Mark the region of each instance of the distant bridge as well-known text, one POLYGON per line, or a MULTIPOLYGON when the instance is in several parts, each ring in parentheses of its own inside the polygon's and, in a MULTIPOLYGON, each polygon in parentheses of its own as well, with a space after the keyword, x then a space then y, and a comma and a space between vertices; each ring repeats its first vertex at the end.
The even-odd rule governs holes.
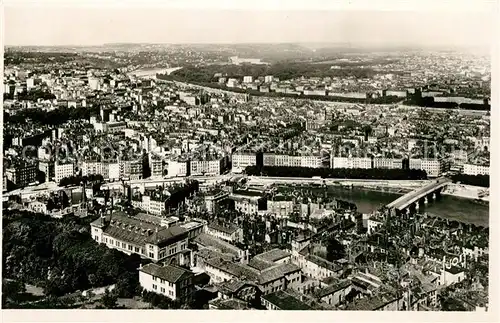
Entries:
POLYGON ((445 178, 438 178, 437 180, 433 181, 427 185, 416 189, 400 197, 387 205, 387 207, 391 209, 395 209, 401 211, 408 208, 412 203, 418 203, 423 198, 425 202, 429 196, 432 196, 432 194, 440 191, 444 187, 448 185, 451 181, 451 179, 445 178))

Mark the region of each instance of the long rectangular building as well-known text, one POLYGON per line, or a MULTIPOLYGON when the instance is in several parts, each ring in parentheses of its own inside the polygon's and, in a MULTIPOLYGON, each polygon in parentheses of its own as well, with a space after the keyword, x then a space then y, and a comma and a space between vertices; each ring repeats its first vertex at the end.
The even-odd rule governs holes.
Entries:
POLYGON ((109 248, 113 248, 128 254, 136 253, 142 257, 150 259, 156 262, 184 265, 190 263, 191 252, 188 248, 188 232, 185 228, 178 226, 166 227, 153 222, 140 220, 135 217, 128 216, 122 213, 116 212, 105 217, 101 217, 91 223, 91 234, 94 240, 105 245, 109 248))
POLYGON ((320 155, 289 155, 285 154, 263 153, 263 166, 299 167, 320 168, 322 165, 322 160, 320 155))

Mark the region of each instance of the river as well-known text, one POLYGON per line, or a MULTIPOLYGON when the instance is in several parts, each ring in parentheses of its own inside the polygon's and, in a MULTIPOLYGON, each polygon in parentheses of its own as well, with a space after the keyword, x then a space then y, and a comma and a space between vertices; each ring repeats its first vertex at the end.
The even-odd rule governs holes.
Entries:
POLYGON ((183 67, 175 67, 171 68, 148 68, 135 70, 128 73, 126 74, 130 75, 134 75, 137 77, 153 77, 157 75, 155 74, 165 74, 165 73, 169 75, 173 72, 178 70, 182 68, 183 67))
MULTIPOLYGON (((421 206, 419 212, 425 212, 452 220, 457 220, 463 222, 472 223, 476 225, 489 226, 489 205, 483 205, 478 203, 473 200, 446 195, 442 195, 439 200, 431 202, 425 207, 421 206)), ((364 213, 369 213, 384 205, 389 203, 398 198, 401 194, 390 193, 386 192, 370 191, 357 188, 348 189, 337 187, 329 187, 329 193, 339 199, 348 201, 356 204, 359 212, 364 213)))

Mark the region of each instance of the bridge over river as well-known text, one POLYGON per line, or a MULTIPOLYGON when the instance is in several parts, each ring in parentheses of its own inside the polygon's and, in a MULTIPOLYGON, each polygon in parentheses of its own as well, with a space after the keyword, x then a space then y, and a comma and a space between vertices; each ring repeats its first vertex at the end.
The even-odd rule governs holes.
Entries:
POLYGON ((418 210, 418 204, 422 199, 426 204, 429 198, 429 197, 433 197, 441 192, 441 190, 451 182, 451 179, 445 178, 439 178, 422 187, 416 189, 400 197, 387 205, 387 208, 394 209, 398 211, 402 211, 409 208, 415 202, 415 206, 418 210))

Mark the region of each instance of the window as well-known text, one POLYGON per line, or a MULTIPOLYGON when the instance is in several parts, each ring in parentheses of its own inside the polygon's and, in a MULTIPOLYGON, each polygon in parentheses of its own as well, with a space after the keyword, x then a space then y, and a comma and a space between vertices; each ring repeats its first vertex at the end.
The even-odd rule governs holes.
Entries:
POLYGON ((149 256, 150 258, 154 258, 154 253, 150 252, 149 251, 149 256))
POLYGON ((169 290, 169 295, 172 296, 174 295, 173 291, 169 290))
POLYGON ((106 244, 108 241, 108 240, 105 236, 104 241, 106 244))
POLYGON ((126 246, 126 243, 122 242, 121 244, 123 249, 124 248, 125 250, 126 246))
POLYGON ((158 278, 154 276, 152 277, 153 281, 157 281, 158 278))
POLYGON ((157 285, 153 284, 152 286, 154 290, 157 290, 157 285))
POLYGON ((115 241, 115 245, 118 246, 120 245, 119 241, 115 241))
POLYGON ((132 251, 133 250, 133 246, 132 245, 128 245, 128 250, 132 251))
POLYGON ((99 238, 96 234, 95 239, 97 241, 99 241, 99 238))
POLYGON ((139 247, 135 247, 135 252, 139 253, 140 252, 140 248, 139 247))
POLYGON ((163 287, 161 287, 160 290, 162 293, 165 293, 165 288, 163 287))
POLYGON ((163 284, 165 281, 162 279, 160 279, 160 283, 163 284))

